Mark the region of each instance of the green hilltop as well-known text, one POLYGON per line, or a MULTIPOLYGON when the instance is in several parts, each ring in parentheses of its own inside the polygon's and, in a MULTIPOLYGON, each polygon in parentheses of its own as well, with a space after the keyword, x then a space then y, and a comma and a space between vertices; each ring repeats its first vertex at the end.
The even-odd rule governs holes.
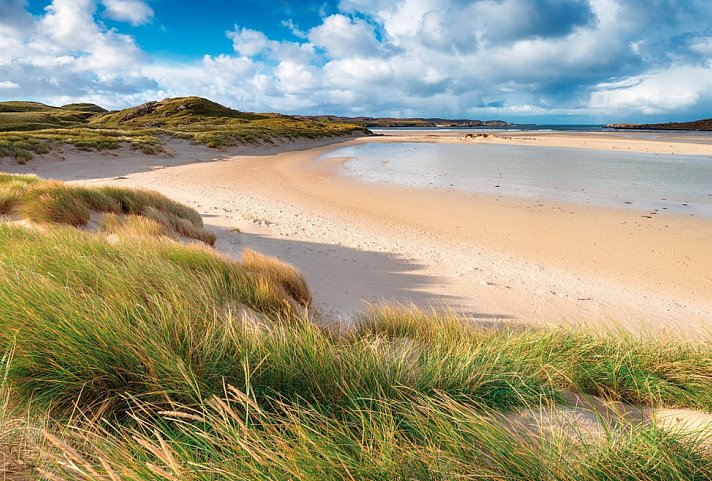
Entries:
POLYGON ((131 125, 148 127, 165 126, 182 126, 187 124, 214 123, 227 123, 234 119, 239 119, 243 122, 270 118, 265 115, 243 112, 226 107, 206 99, 198 97, 184 97, 182 98, 171 98, 156 102, 150 102, 134 107, 118 111, 110 112, 95 117, 90 120, 90 124, 115 127, 131 125))
POLYGON ((184 139, 216 149, 247 144, 266 144, 303 138, 312 139, 326 137, 351 135, 357 132, 369 133, 360 124, 303 118, 271 113, 251 113, 232 109, 200 97, 181 97, 155 101, 119 111, 108 111, 94 104, 80 103, 56 107, 34 102, 0 102, 0 157, 11 157, 20 163, 26 162, 36 154, 46 154, 67 143, 83 150, 107 150, 126 145, 149 154, 162 153, 166 138, 184 139))

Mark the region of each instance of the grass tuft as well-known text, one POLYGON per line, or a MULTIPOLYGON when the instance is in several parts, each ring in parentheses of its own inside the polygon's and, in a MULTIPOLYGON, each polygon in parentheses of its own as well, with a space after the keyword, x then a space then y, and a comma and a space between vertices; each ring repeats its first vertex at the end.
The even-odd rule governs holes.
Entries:
POLYGON ((274 258, 266 256, 250 249, 245 249, 242 254, 242 263, 245 268, 254 273, 260 276, 259 282, 279 291, 286 297, 292 298, 300 305, 308 307, 312 304, 312 296, 309 288, 301 274, 292 266, 274 258))
POLYGON ((0 215, 15 213, 30 221, 41 224, 64 224, 77 227, 84 226, 90 221, 92 213, 126 216, 133 217, 125 221, 114 216, 101 224, 106 227, 108 233, 130 235, 132 230, 128 226, 138 227, 135 216, 142 217, 160 225, 163 233, 175 238, 183 237, 200 241, 213 246, 217 236, 204 228, 202 219, 198 213, 190 208, 175 202, 156 192, 112 187, 87 187, 71 186, 58 181, 41 181, 34 177, 3 174, 0 177, 0 215), (118 228, 121 223, 125 223, 125 228, 118 228))

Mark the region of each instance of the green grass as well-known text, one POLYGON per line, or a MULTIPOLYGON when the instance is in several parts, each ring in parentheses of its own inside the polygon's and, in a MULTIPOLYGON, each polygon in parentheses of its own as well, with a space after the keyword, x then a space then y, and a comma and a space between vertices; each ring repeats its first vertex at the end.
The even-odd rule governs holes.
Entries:
POLYGON ((156 154, 164 151, 163 138, 185 139, 214 148, 219 148, 259 143, 273 143, 283 140, 306 138, 318 138, 348 135, 361 129, 358 125, 340 122, 317 121, 275 114, 259 114, 237 111, 199 97, 185 97, 153 102, 116 112, 108 112, 94 104, 72 104, 59 108, 28 102, 0 102, 0 157, 11 157, 20 163, 25 163, 37 154, 45 154, 64 144, 72 145, 81 150, 94 151, 113 150, 125 145, 148 154, 156 154))
POLYGON ((672 431, 652 423, 622 417, 614 422, 600 418, 595 428, 565 416, 570 391, 649 408, 680 407, 712 413, 712 345, 709 339, 690 340, 624 332, 596 333, 582 329, 510 327, 492 329, 465 322, 454 315, 385 306, 366 313, 351 329, 340 333, 312 322, 308 309, 313 299, 303 278, 292 266, 247 250, 241 261, 226 258, 206 246, 181 244, 170 238, 183 229, 203 227, 197 212, 154 193, 104 187, 84 188, 22 176, 0 174, 0 206, 5 214, 20 215, 44 227, 40 229, 0 224, 0 355, 3 359, 0 392, 0 448, 13 453, 12 473, 39 464, 47 479, 121 480, 393 480, 712 480, 712 443, 707 432, 672 431), (79 231, 89 212, 105 212, 97 232, 79 231), (529 411, 537 421, 527 427, 516 420, 529 411))
POLYGON ((62 109, 82 112, 101 113, 106 113, 107 110, 95 104, 89 103, 75 103, 69 104, 61 106, 62 109))
POLYGON ((11 377, 21 391, 43 405, 67 413, 79 402, 85 409, 121 405, 124 393, 157 402, 165 396, 197 406, 205 396, 222 392, 225 383, 241 387, 248 385, 258 399, 283 399, 290 402, 306 401, 334 414, 357 400, 406 400, 411 397, 444 394, 454 399, 472 399, 489 408, 507 411, 523 405, 560 401, 565 390, 650 406, 684 407, 712 411, 712 359, 709 342, 639 338, 629 334, 602 335, 564 330, 507 329, 495 331, 461 323, 457 318, 387 308, 371 313, 358 329, 336 336, 297 314, 312 301, 305 283, 291 268, 249 252, 242 263, 225 259, 204 248, 184 246, 167 239, 131 238, 117 243, 69 228, 43 232, 5 226, 0 229, 0 264, 5 281, 0 288, 0 342, 16 350, 11 377))
POLYGON ((177 238, 181 236, 201 241, 213 245, 216 239, 215 234, 204 228, 202 219, 196 211, 152 191, 109 187, 85 187, 71 186, 58 181, 42 181, 33 176, 23 176, 0 174, 0 215, 15 215, 38 224, 63 224, 77 227, 86 225, 90 221, 92 214, 105 214, 100 227, 103 232, 117 234, 136 234, 142 231, 151 235, 160 234, 177 238))
POLYGON ((367 408, 359 404, 348 407, 337 417, 324 414, 317 406, 284 404, 266 409, 241 391, 229 388, 224 396, 209 399, 198 410, 174 405, 174 411, 159 411, 144 404, 137 405, 134 425, 129 428, 118 426, 89 433, 78 433, 75 443, 91 446, 81 455, 66 442, 51 438, 60 453, 56 455, 56 466, 72 466, 55 472, 58 479, 123 480, 320 480, 462 480, 631 481, 705 481, 712 477, 712 461, 699 437, 662 431, 654 426, 607 426, 608 430, 600 438, 581 431, 573 436, 562 429, 545 434, 515 432, 502 422, 499 414, 477 406, 476 402, 456 401, 444 395, 400 401, 372 402, 367 408))
POLYGON ((43 431, 48 425, 48 418, 44 416, 40 418, 35 411, 16 402, 12 395, 11 388, 8 381, 8 371, 12 357, 11 352, 0 355, 0 478, 20 481, 36 479, 37 475, 35 469, 41 465, 45 443, 43 431))
POLYGON ((359 336, 382 336, 394 343, 403 340, 435 347, 452 360, 469 352, 489 350, 492 356, 500 355, 509 357, 558 389, 599 396, 618 401, 650 406, 687 407, 712 412, 712 345, 709 339, 702 341, 687 340, 677 337, 661 338, 645 333, 636 335, 622 330, 598 333, 583 329, 528 329, 522 328, 493 330, 465 324, 453 315, 422 312, 416 309, 384 308, 367 315, 357 330, 359 336))

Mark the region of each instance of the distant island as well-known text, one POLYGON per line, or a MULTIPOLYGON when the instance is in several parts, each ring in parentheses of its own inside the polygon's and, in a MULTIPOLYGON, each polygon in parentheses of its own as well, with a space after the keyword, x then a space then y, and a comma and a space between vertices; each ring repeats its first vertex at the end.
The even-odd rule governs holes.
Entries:
POLYGON ((606 125, 608 128, 619 129, 657 130, 679 130, 702 131, 712 131, 712 118, 708 119, 704 119, 687 122, 673 122, 667 123, 647 124, 619 123, 606 125))
POLYGON ((325 115, 323 116, 308 116, 302 118, 313 120, 348 123, 362 125, 365 127, 387 128, 400 127, 443 127, 466 128, 477 128, 481 127, 498 128, 512 127, 513 124, 500 120, 485 120, 459 119, 429 118, 406 118, 384 117, 346 117, 325 115))

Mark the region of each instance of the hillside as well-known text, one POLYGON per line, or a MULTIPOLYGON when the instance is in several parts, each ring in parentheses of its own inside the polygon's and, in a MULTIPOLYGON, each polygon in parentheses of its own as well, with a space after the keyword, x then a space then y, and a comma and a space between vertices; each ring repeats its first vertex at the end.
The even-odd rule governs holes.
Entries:
POLYGON ((73 127, 85 125, 90 117, 94 116, 97 112, 106 110, 92 104, 75 104, 62 107, 54 107, 39 103, 33 102, 7 101, 9 102, 0 102, 0 132, 21 131, 29 131, 73 127))
POLYGON ((71 104, 64 105, 60 108, 67 110, 86 112, 99 113, 104 113, 109 112, 102 107, 95 104, 87 103, 75 103, 71 104))
POLYGON ((687 122, 676 122, 657 124, 630 124, 624 123, 607 125, 608 128, 621 129, 659 130, 680 130, 703 131, 712 131, 712 118, 708 119, 705 119, 687 122))
POLYGON ((215 148, 221 148, 250 144, 269 144, 298 139, 310 139, 368 133, 362 126, 355 123, 315 120, 270 113, 262 114, 238 111, 199 97, 165 99, 110 113, 98 105, 81 103, 55 107, 33 102, 0 102, 0 157, 11 157, 19 163, 28 162, 35 154, 46 154, 60 148, 62 144, 70 144, 82 150, 112 150, 125 145, 148 154, 164 152, 164 138, 183 139, 215 148))
POLYGON ((234 119, 239 119, 245 122, 270 118, 264 115, 243 112, 226 107, 206 99, 195 97, 185 97, 183 98, 172 98, 159 101, 149 102, 138 106, 93 117, 89 123, 98 126, 124 127, 129 126, 151 127, 176 126, 191 124, 216 123, 224 123, 234 119))

